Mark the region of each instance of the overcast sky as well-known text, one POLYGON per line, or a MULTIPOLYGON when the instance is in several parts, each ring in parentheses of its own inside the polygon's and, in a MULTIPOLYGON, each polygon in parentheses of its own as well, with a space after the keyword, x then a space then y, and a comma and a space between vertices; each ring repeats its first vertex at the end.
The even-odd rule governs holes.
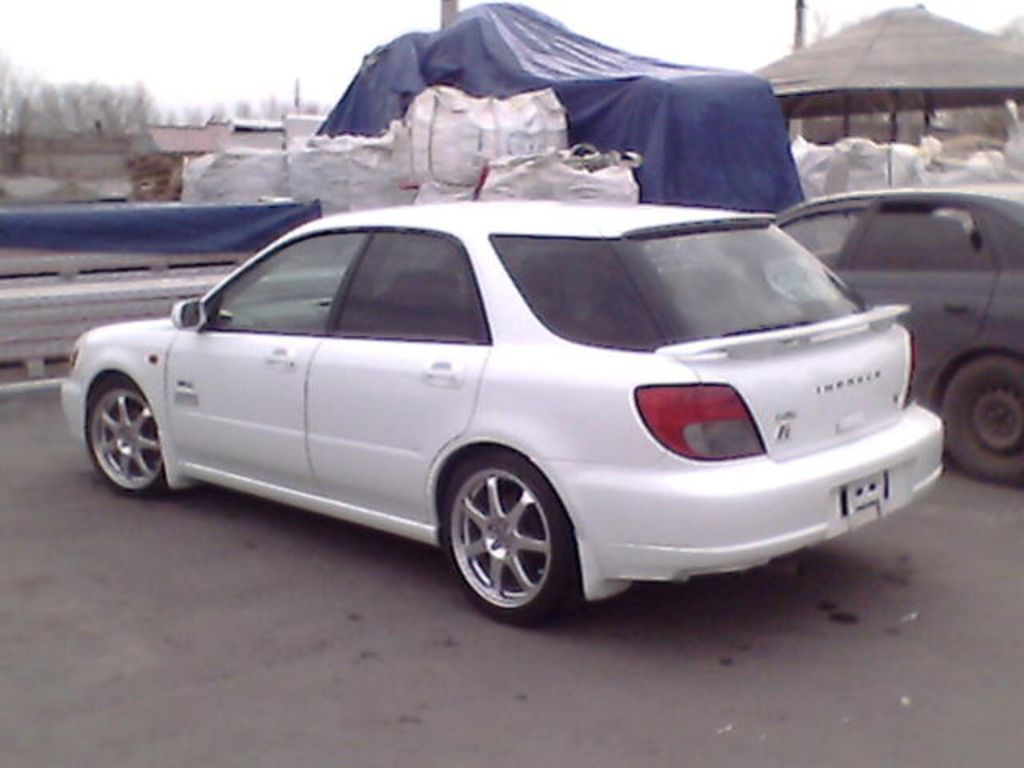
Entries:
MULTIPOLYGON (((439 25, 440 0, 305 0, 301 2, 236 2, 232 0, 176 0, 159 4, 138 0, 7 0, 0 25, 0 53, 22 71, 55 82, 97 81, 117 85, 144 83, 162 107, 210 106, 219 102, 231 108, 239 99, 258 103, 271 95, 290 100, 295 79, 300 77, 303 96, 331 107, 348 85, 365 53, 405 32, 433 30, 439 25)), ((682 63, 752 71, 788 54, 792 40, 794 0, 632 0, 620 3, 606 0, 526 0, 528 4, 578 32, 627 51, 682 63)), ((926 5, 930 11, 986 31, 996 31, 1024 13, 1020 0, 931 0, 926 5)), ((877 0, 807 0, 809 35, 824 21, 830 33, 849 23, 902 4, 877 0)), ((462 9, 480 2, 461 0, 462 9)))

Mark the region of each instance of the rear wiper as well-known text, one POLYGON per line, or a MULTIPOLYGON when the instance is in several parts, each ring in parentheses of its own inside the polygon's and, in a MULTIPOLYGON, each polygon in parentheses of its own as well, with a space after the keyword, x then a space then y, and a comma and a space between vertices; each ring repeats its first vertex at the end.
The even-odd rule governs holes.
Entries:
POLYGON ((721 334, 722 338, 780 330, 803 326, 810 324, 806 321, 795 322, 776 324, 766 324, 721 334))

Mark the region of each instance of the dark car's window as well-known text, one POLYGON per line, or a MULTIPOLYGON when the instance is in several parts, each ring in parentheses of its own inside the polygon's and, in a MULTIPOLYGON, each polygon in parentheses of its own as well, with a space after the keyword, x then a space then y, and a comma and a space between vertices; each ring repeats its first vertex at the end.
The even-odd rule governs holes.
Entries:
POLYGON ((797 243, 774 228, 760 227, 685 234, 672 234, 604 241, 498 236, 491 238, 499 255, 532 310, 549 329, 569 340, 628 349, 649 349, 666 344, 821 321, 858 311, 857 305, 831 273, 797 243))
POLYGON ((781 224, 782 229, 806 248, 831 267, 836 267, 838 259, 845 243, 857 222, 861 211, 857 210, 843 210, 811 215, 781 224))
POLYGON ((364 233, 334 233, 311 237, 286 245, 241 274, 216 295, 207 307, 209 318, 206 328, 219 330, 265 332, 292 334, 317 334, 325 331, 332 303, 343 278, 367 242, 368 235, 364 233))
POLYGON ((457 242, 444 236, 425 233, 396 231, 376 233, 354 274, 342 305, 336 333, 341 336, 416 341, 438 341, 472 343, 488 343, 489 337, 479 296, 465 252, 457 242))
POLYGON ((965 209, 953 206, 885 206, 872 218, 849 266, 858 270, 913 271, 970 271, 992 269, 991 261, 986 254, 979 227, 972 215, 965 209))

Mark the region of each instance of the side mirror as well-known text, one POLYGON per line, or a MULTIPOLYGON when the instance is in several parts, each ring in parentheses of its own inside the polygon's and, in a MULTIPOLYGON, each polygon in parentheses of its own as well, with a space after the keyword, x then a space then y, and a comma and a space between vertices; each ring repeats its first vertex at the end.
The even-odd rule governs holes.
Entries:
POLYGON ((175 303, 171 311, 171 319, 175 327, 180 330, 199 328, 205 321, 205 313, 200 299, 189 299, 175 303))

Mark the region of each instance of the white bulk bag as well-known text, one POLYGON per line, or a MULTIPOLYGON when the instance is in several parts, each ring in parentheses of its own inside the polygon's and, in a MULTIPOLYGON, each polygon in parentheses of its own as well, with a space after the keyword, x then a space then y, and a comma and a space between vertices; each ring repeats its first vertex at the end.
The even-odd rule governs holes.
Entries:
POLYGON ((405 118, 410 131, 413 175, 420 182, 434 181, 451 186, 475 186, 487 161, 505 156, 529 153, 533 154, 565 147, 567 142, 567 123, 564 109, 551 89, 519 94, 504 100, 490 97, 475 98, 449 86, 434 86, 418 94, 407 111, 405 118))
POLYGON ((280 199, 288 196, 287 174, 285 152, 278 150, 234 150, 234 151, 203 155, 187 162, 183 171, 183 184, 182 201, 192 203, 253 203, 271 199, 280 199))
POLYGON ((334 137, 313 137, 303 146, 288 152, 288 177, 290 194, 295 200, 309 201, 318 199, 325 214, 353 210, 387 207, 411 203, 416 195, 409 181, 411 174, 408 131, 400 121, 393 121, 387 132, 375 137, 345 135, 334 137))
POLYGON ((613 152, 599 153, 588 147, 577 147, 570 150, 523 157, 504 158, 490 163, 478 198, 483 201, 510 200, 554 200, 614 204, 636 204, 639 200, 639 188, 632 170, 641 163, 638 155, 613 152))

